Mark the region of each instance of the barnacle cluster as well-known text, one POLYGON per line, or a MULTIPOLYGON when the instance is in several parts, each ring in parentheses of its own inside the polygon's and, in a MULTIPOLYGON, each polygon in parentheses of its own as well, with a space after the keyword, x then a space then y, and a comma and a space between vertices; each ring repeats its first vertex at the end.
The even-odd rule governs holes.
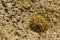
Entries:
POLYGON ((41 15, 32 15, 29 19, 29 26, 32 31, 40 33, 40 32, 44 32, 48 30, 50 26, 49 20, 48 22, 45 17, 41 15))

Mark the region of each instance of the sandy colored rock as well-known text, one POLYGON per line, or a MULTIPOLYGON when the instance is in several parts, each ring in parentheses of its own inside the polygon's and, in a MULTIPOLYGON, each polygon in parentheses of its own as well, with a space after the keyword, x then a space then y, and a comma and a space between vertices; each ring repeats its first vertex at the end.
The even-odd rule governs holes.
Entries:
POLYGON ((60 0, 0 0, 0 40, 60 40, 60 0), (47 31, 45 32, 47 33, 42 33, 40 36, 38 33, 34 32, 31 30, 30 29, 28 25, 27 27, 28 21, 28 19, 32 16, 30 15, 34 15, 35 14, 42 15, 43 16, 50 22, 52 26, 50 27, 52 28, 47 31))

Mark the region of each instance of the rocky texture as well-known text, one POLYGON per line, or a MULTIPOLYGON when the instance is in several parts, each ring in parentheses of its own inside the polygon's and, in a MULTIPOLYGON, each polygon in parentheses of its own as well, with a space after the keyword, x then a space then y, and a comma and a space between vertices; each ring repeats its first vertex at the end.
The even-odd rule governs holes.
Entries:
POLYGON ((0 40, 60 40, 60 0, 0 0, 0 40), (28 20, 31 15, 35 15, 34 14, 42 15, 43 16, 48 20, 49 20, 52 26, 51 29, 49 29, 46 33, 42 33, 40 36, 38 33, 36 33, 29 29, 28 25, 27 27, 28 20))

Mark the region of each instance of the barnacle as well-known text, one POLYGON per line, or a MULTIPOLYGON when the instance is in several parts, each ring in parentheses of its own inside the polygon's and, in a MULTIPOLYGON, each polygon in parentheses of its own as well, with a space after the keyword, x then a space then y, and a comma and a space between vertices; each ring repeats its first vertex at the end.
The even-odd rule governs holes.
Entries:
POLYGON ((29 19, 29 24, 28 24, 30 28, 32 31, 40 33, 40 32, 44 32, 48 30, 50 26, 50 24, 46 19, 46 18, 41 15, 32 15, 29 19))

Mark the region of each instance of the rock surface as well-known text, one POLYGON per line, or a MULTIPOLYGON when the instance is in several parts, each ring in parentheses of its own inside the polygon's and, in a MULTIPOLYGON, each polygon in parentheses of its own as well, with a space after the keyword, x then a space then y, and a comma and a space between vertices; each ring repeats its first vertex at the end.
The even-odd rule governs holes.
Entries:
POLYGON ((0 40, 60 40, 60 0, 0 0, 0 40), (49 29, 46 33, 42 33, 40 36, 39 34, 34 32, 31 30, 30 29, 27 25, 28 21, 28 20, 32 14, 33 16, 35 14, 42 15, 43 16, 48 20, 49 20, 52 26, 51 29, 49 29))

